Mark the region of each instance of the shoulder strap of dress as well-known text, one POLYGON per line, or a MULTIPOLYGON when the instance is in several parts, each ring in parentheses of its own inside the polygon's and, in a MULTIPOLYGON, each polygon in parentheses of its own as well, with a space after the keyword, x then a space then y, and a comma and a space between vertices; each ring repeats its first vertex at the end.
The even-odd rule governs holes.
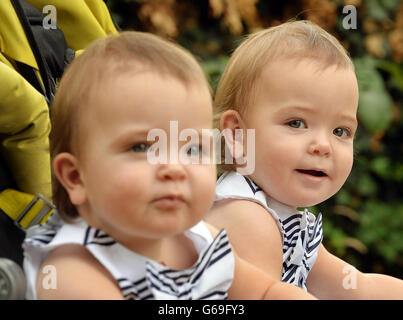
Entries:
POLYGON ((272 209, 270 207, 267 202, 268 198, 264 192, 255 182, 248 178, 238 173, 233 171, 229 171, 224 173, 217 182, 216 187, 216 192, 215 201, 225 200, 226 199, 239 199, 252 201, 261 205, 272 215, 276 222, 281 229, 281 223, 278 214, 272 209))
POLYGON ((252 201, 257 202, 267 208, 266 196, 262 189, 250 179, 234 171, 229 171, 231 172, 226 172, 221 176, 217 182, 216 187, 216 192, 215 201, 218 201, 226 199, 243 199, 252 201))

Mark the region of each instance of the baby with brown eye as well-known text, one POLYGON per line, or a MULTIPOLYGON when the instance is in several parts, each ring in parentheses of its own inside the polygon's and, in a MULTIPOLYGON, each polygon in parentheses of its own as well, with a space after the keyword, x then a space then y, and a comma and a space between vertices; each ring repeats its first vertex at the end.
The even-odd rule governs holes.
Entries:
POLYGON ((384 275, 362 273, 327 251, 322 244, 322 215, 315 216, 306 209, 300 212, 297 208, 313 206, 333 196, 344 184, 352 169, 354 135, 357 128, 358 87, 353 65, 346 51, 336 39, 318 26, 306 20, 287 23, 252 34, 235 50, 220 80, 215 97, 215 127, 232 134, 223 135, 234 164, 222 163, 221 168, 224 172, 217 182, 215 204, 205 220, 217 227, 226 228, 238 253, 245 259, 273 277, 302 288, 319 298, 330 299, 403 299, 403 281, 384 275), (246 154, 249 146, 245 138, 250 130, 254 130, 254 154, 246 154), (345 285, 346 272, 352 272, 357 285, 354 291, 345 285), (246 174, 243 170, 245 166, 242 162, 246 158, 248 168, 255 168, 246 174))

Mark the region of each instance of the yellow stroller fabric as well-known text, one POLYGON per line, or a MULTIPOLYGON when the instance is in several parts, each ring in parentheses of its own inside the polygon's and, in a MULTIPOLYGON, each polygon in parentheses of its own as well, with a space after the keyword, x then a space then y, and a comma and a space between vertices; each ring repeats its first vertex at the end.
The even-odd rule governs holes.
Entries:
MULTIPOLYGON (((49 199, 51 195, 49 149, 48 151, 48 135, 50 131, 50 125, 48 107, 44 97, 29 84, 14 68, 14 61, 19 61, 38 70, 38 66, 24 31, 10 0, 1 0, 0 5, 0 81, 1 85, 0 90, 0 147, 1 155, 5 160, 18 187, 22 191, 33 194, 41 193, 49 199)), ((41 11, 47 5, 54 5, 57 15, 57 25, 64 33, 68 46, 75 50, 84 49, 89 43, 98 38, 111 34, 118 33, 104 2, 100 0, 25 0, 41 11)))
MULTIPOLYGON (((48 105, 44 96, 38 91, 18 72, 17 63, 22 63, 35 69, 38 78, 43 83, 35 56, 11 0, 0 0, 0 7, 0 156, 6 164, 11 176, 16 184, 16 189, 0 190, 0 209, 5 212, 14 220, 21 212, 21 208, 25 208, 34 199, 34 195, 41 194, 51 200, 51 174, 48 137, 50 130, 50 123, 48 105), (15 194, 22 191, 23 196, 15 194), (18 205, 9 205, 23 201, 18 205)), ((56 11, 57 27, 63 31, 68 46, 76 51, 84 49, 87 45, 96 39, 119 32, 118 31, 103 0, 24 0, 42 12, 45 6, 52 5, 56 11)), ((31 221, 27 221, 22 227, 28 226, 31 221)))

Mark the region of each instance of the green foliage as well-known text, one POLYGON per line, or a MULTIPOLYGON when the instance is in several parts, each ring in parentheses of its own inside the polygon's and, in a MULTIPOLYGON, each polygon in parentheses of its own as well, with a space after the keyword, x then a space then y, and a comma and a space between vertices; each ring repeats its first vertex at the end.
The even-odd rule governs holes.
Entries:
POLYGON ((359 96, 360 94, 358 114, 362 123, 370 132, 375 133, 379 131, 383 131, 388 128, 391 121, 392 113, 392 100, 389 94, 385 88, 384 82, 376 67, 376 61, 369 56, 365 56, 360 58, 354 59, 354 63, 359 86, 359 96))
POLYGON ((396 9, 400 2, 400 0, 368 0, 366 1, 367 9, 367 15, 370 17, 375 19, 379 21, 383 21, 389 18, 392 12, 396 9))
POLYGON ((218 84, 221 75, 224 70, 226 65, 229 58, 228 56, 221 56, 217 58, 211 58, 202 62, 202 67, 205 72, 209 77, 212 88, 215 90, 218 84))
POLYGON ((360 225, 357 232, 357 237, 369 247, 373 247, 376 252, 381 255, 390 263, 395 263, 403 251, 403 233, 401 232, 403 229, 403 205, 397 202, 386 205, 376 200, 368 200, 364 205, 360 213, 360 225))

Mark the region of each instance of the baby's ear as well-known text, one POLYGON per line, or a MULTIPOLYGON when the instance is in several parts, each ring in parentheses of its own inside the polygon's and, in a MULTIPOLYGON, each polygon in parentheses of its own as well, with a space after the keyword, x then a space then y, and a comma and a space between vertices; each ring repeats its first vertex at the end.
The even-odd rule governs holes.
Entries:
POLYGON ((56 177, 63 186, 67 192, 69 196, 70 200, 73 205, 81 205, 86 201, 87 197, 86 190, 83 183, 78 165, 78 161, 76 157, 70 153, 64 152, 57 155, 53 160, 53 170, 56 177))
POLYGON ((238 112, 234 110, 228 110, 221 115, 220 122, 220 126, 223 135, 225 139, 226 147, 230 150, 231 154, 234 159, 238 159, 244 156, 245 138, 246 137, 245 133, 243 120, 238 112))

